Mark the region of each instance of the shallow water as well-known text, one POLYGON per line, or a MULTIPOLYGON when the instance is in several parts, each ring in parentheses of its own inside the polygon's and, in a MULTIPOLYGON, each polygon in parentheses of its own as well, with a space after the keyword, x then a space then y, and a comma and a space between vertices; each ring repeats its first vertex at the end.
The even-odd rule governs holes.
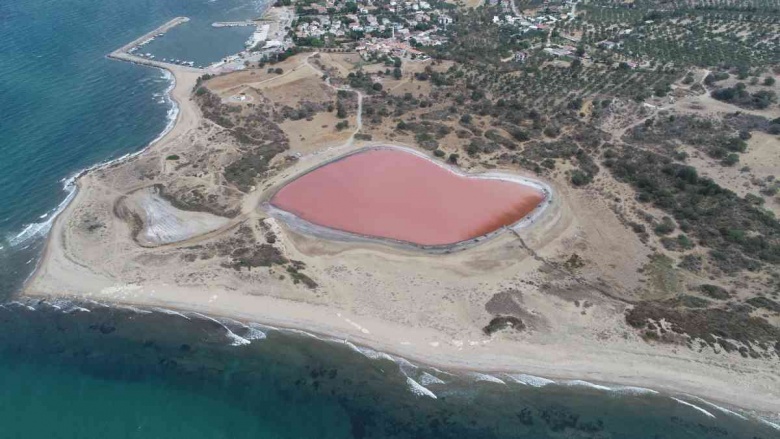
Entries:
POLYGON ((539 189, 503 179, 473 178, 460 175, 430 160, 400 149, 375 149, 349 156, 318 168, 288 183, 271 200, 272 205, 317 225, 366 236, 388 238, 423 245, 441 245, 452 244, 481 236, 518 221, 527 215, 543 201, 544 195, 539 189))
POLYGON ((419 437, 452 438, 775 438, 779 431, 753 420, 745 420, 683 396, 701 409, 682 404, 664 395, 630 389, 608 391, 578 383, 541 385, 544 381, 531 377, 487 376, 425 368, 393 357, 345 344, 259 326, 251 327, 232 321, 217 322, 194 314, 179 315, 105 307, 95 304, 29 303, 4 305, 0 310, 0 400, 4 409, 0 415, 5 437, 78 437, 255 438, 259 437, 406 438, 419 437))

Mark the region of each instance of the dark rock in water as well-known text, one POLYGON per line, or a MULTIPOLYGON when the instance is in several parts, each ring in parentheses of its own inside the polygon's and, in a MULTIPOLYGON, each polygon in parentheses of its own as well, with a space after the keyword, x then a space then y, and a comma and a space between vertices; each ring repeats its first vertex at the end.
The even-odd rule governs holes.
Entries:
POLYGON ((488 325, 483 328, 483 332, 488 335, 490 335, 498 331, 506 329, 513 329, 517 331, 521 331, 525 329, 525 325, 522 320, 516 317, 512 316, 499 316, 492 319, 488 325))
MULTIPOLYGON (((51 394, 53 407, 65 397, 65 409, 80 397, 79 407, 91 404, 98 410, 106 399, 113 401, 109 411, 143 415, 146 437, 231 438, 266 437, 268 432, 291 432, 283 437, 362 438, 429 438, 446 439, 475 438, 591 439, 663 437, 669 439, 690 439, 775 437, 771 428, 733 416, 720 416, 713 420, 662 395, 619 395, 591 389, 552 385, 539 388, 507 382, 506 386, 474 385, 473 378, 446 373, 446 384, 430 384, 422 373, 441 375, 438 370, 401 366, 385 359, 370 359, 341 344, 322 341, 280 330, 267 330, 267 337, 238 348, 224 339, 225 327, 209 318, 187 318, 162 312, 133 312, 85 303, 81 312, 69 312, 43 305, 0 307, 0 379, 25 373, 24 385, 14 390, 5 389, 24 412, 36 411, 39 405, 27 405, 31 385, 42 399, 51 394), (435 392, 437 399, 422 396, 410 389, 409 378, 435 392), (195 422, 202 435, 165 435, 173 426, 183 431, 195 422), (121 398, 129 390, 146 398, 121 398)), ((498 314, 485 331, 531 327, 526 319, 498 314)), ((35 430, 36 435, 5 434, 16 412, 12 410, 3 417, 4 437, 60 437, 33 422, 23 428, 35 430)), ((56 428, 69 432, 86 427, 79 437, 96 437, 92 425, 65 419, 56 428)), ((124 432, 127 417, 117 416, 104 421, 124 432)), ((775 339, 762 343, 771 350, 778 343, 775 339)), ((723 338, 710 336, 715 345, 723 338)), ((686 313, 703 310, 682 308, 686 313)))
POLYGON ((108 323, 105 323, 101 324, 99 329, 102 334, 109 334, 115 331, 116 327, 112 325, 106 324, 108 323))
POLYGON ((564 407, 558 406, 552 406, 542 411, 541 417, 553 432, 560 432, 568 428, 575 428, 579 419, 579 415, 571 412, 564 407))
POLYGON ((94 331, 98 331, 102 334, 109 334, 115 331, 116 327, 107 323, 103 322, 105 323, 95 324, 89 325, 89 329, 94 331))
POLYGON ((532 411, 528 408, 523 408, 518 414, 517 412, 517 417, 521 424, 528 426, 532 425, 534 424, 532 411))

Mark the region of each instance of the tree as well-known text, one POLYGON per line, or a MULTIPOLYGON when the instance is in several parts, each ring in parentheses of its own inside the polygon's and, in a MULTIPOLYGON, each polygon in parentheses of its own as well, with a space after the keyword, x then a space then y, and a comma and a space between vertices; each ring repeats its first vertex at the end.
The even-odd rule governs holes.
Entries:
POLYGON ((395 67, 393 71, 393 76, 396 80, 400 80, 402 76, 402 73, 400 68, 399 67, 395 67))
POLYGON ((769 76, 764 79, 763 84, 765 86, 773 86, 775 83, 776 82, 774 78, 769 76))
POLYGON ((739 162, 739 156, 734 153, 730 153, 732 154, 728 154, 722 161, 723 166, 732 166, 739 162))

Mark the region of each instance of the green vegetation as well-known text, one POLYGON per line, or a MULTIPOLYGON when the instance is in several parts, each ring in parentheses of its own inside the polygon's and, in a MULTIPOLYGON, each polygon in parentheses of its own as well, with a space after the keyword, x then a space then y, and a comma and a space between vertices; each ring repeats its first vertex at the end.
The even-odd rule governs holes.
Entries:
POLYGON ((285 134, 271 118, 267 111, 259 107, 250 107, 244 111, 240 106, 233 106, 222 103, 222 99, 207 90, 196 98, 204 116, 224 129, 238 143, 241 155, 226 167, 223 172, 226 180, 242 191, 249 191, 265 173, 268 169, 268 165, 275 155, 285 151, 290 147, 285 134))
POLYGON ((681 230, 695 237, 698 244, 710 248, 710 256, 717 266, 725 272, 732 272, 744 269, 759 270, 764 263, 780 264, 780 224, 772 215, 730 191, 722 188, 709 179, 700 177, 695 168, 675 163, 670 158, 648 151, 626 146, 617 159, 607 159, 604 163, 618 180, 631 184, 637 190, 637 199, 669 213, 680 225, 681 230))
MULTIPOLYGON (((694 348, 694 341, 713 348, 718 347, 727 352, 739 352, 743 357, 770 358, 774 355, 780 355, 780 330, 762 318, 750 316, 750 310, 743 306, 727 308, 703 308, 696 306, 692 309, 685 306, 690 304, 673 299, 669 301, 655 301, 641 302, 628 312, 626 319, 631 326, 641 330, 648 339, 674 343, 684 343, 694 348), (665 322, 670 331, 660 325, 661 320, 665 322)), ((696 305, 702 305, 698 300, 696 305)))

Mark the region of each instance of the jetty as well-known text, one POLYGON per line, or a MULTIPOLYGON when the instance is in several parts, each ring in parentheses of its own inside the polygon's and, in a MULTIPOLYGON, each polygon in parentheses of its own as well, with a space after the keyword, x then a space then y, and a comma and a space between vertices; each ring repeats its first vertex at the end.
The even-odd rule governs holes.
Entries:
POLYGON ((257 22, 251 21, 234 21, 230 22, 218 22, 212 23, 212 27, 220 28, 223 27, 236 27, 255 26, 257 22))
POLYGON ((163 36, 166 32, 175 27, 190 20, 188 17, 176 17, 155 29, 143 35, 109 54, 108 57, 114 59, 171 70, 176 69, 180 71, 203 72, 204 70, 196 67, 164 61, 155 60, 153 55, 142 56, 134 54, 138 49, 159 37, 163 36))

